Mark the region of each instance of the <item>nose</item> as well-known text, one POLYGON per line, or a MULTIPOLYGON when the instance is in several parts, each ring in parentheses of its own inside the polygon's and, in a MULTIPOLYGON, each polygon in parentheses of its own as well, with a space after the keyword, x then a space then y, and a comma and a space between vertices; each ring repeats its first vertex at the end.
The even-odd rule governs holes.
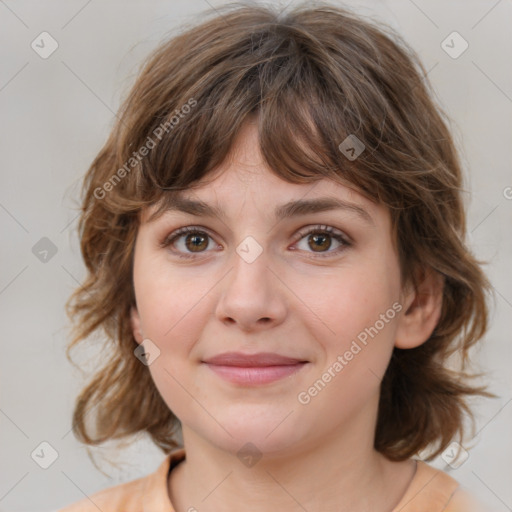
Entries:
POLYGON ((234 266, 222 282, 223 287, 215 313, 218 319, 227 325, 235 325, 245 331, 258 331, 276 327, 284 321, 287 311, 284 293, 285 288, 276 274, 269 266, 265 251, 257 259, 249 263, 237 254, 234 255, 234 266))

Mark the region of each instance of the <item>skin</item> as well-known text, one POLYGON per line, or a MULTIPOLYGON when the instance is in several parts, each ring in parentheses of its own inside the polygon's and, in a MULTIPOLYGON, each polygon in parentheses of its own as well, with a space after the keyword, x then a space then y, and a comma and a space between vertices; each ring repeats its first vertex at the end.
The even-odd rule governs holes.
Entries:
POLYGON ((324 179, 314 184, 291 184, 275 176, 264 163, 258 148, 256 124, 245 124, 227 160, 205 186, 184 192, 186 198, 200 199, 223 210, 226 218, 222 219, 171 211, 148 223, 152 208, 143 212, 135 246, 133 275, 137 306, 132 309, 132 330, 138 343, 150 338, 161 354, 149 367, 153 380, 166 403, 182 423, 186 459, 170 473, 168 493, 177 512, 192 510, 223 512, 237 510, 335 511, 389 511, 398 503, 414 475, 414 461, 391 462, 373 449, 380 382, 395 346, 410 349, 426 341, 437 324, 441 309, 442 281, 428 271, 416 291, 401 283, 398 256, 392 241, 390 215, 385 207, 374 203, 351 188, 324 179), (264 386, 245 387, 224 381, 200 361, 225 351, 272 352, 309 361, 299 372, 264 386), (305 391, 343 354, 362 331, 373 324, 397 302, 402 308, 307 405, 298 402, 298 393, 305 391), (312 199, 326 196, 341 199, 363 208, 372 219, 369 223, 352 211, 334 210, 297 216, 276 222, 273 217, 274 207, 295 199, 312 199), (171 246, 161 247, 159 243, 183 225, 209 230, 201 252, 192 252, 186 244, 187 233, 171 246), (350 237, 351 245, 345 247, 331 237, 316 250, 312 234, 299 237, 298 230, 328 225, 350 237), (238 255, 236 248, 249 235, 262 247, 262 253, 250 264, 238 255), (263 456, 252 468, 242 464, 236 453, 250 441, 263 456), (192 255, 188 260, 177 257, 178 253, 192 255))

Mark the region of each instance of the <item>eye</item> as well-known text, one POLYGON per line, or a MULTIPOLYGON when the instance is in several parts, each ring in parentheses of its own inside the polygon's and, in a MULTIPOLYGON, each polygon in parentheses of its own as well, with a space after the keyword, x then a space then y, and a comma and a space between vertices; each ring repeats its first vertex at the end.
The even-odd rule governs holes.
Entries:
POLYGON ((213 240, 212 238, 204 229, 192 226, 188 226, 179 229, 173 232, 159 244, 163 248, 170 246, 176 247, 172 251, 182 258, 189 258, 194 257, 194 254, 204 253, 207 248, 211 245, 209 240, 213 240))
MULTIPOLYGON (((299 244, 302 240, 307 238, 306 247, 299 247, 299 249, 310 253, 314 253, 314 257, 323 257, 332 256, 339 253, 351 245, 349 239, 341 232, 330 226, 323 225, 319 225, 302 230, 298 233, 299 239, 299 244), (333 239, 337 245, 334 250, 330 250, 333 244, 333 239)), ((187 226, 178 229, 166 237, 159 245, 163 248, 172 247, 171 251, 181 258, 192 258, 196 255, 208 252, 207 249, 214 245, 218 248, 220 246, 214 243, 212 237, 205 229, 194 226, 187 226)))
POLYGON ((299 247, 302 250, 306 250, 311 249, 315 256, 324 257, 339 253, 351 245, 347 237, 341 232, 336 230, 332 227, 323 225, 324 226, 315 226, 309 229, 303 230, 298 233, 300 237, 299 242, 306 238, 307 248, 299 247), (338 247, 334 250, 328 250, 331 248, 333 238, 338 245, 338 247))

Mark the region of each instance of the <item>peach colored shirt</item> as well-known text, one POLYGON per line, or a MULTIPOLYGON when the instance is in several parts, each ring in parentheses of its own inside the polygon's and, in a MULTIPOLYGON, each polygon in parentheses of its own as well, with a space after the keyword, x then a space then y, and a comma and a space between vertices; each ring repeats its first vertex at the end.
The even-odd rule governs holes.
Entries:
MULTIPOLYGON (((155 472, 147 476, 116 486, 100 491, 60 510, 57 512, 98 512, 98 508, 103 512, 176 512, 168 496, 168 477, 170 470, 185 458, 185 448, 180 448, 167 455, 163 462, 155 472)), ((460 487, 457 481, 447 474, 430 466, 422 461, 418 461, 415 474, 405 493, 398 504, 391 512, 486 512, 475 503, 472 497, 460 487)))

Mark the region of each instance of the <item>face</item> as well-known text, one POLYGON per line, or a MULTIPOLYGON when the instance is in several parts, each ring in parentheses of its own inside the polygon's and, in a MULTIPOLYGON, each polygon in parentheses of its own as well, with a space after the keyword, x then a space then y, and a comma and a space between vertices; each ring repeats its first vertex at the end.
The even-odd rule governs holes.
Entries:
POLYGON ((264 164, 258 149, 256 125, 246 124, 239 135, 230 157, 207 185, 181 193, 183 198, 201 201, 221 212, 220 216, 171 210, 155 220, 148 221, 152 209, 144 212, 135 247, 133 273, 137 307, 132 310, 133 335, 153 352, 156 345, 160 355, 148 366, 153 379, 166 404, 181 421, 183 426, 215 445, 235 452, 248 441, 267 453, 308 445, 357 425, 375 421, 380 382, 390 359, 398 326, 403 313, 398 257, 392 241, 389 212, 346 186, 323 179, 313 184, 291 184, 275 176, 264 164), (289 215, 275 217, 275 210, 292 201, 316 201, 320 199, 339 202, 339 206, 317 211, 313 208, 289 211, 289 215))

